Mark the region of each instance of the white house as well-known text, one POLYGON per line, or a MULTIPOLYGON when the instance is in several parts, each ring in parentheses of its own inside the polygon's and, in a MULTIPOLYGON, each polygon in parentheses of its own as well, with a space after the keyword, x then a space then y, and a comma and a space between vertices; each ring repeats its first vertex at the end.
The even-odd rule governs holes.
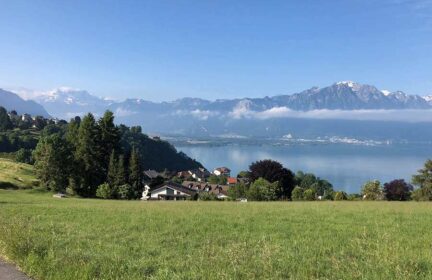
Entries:
POLYGON ((231 170, 229 168, 225 167, 219 167, 215 169, 214 168, 213 174, 215 174, 217 176, 221 176, 221 175, 225 176, 230 177, 230 174, 231 170))
POLYGON ((194 190, 173 182, 168 182, 151 191, 150 192, 150 199, 155 200, 184 200, 198 193, 194 190))

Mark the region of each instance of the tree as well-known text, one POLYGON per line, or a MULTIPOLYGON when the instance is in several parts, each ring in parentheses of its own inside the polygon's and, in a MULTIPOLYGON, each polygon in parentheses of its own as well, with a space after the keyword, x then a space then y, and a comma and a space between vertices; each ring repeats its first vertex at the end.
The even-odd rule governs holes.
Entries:
POLYGON ((290 170, 283 167, 279 162, 271 160, 262 160, 252 163, 249 167, 249 172, 248 174, 251 182, 253 182, 259 178, 263 178, 271 183, 278 182, 279 186, 279 190, 278 197, 285 197, 289 198, 294 187, 294 174, 290 170))
POLYGON ((78 173, 81 179, 81 184, 78 188, 77 193, 84 196, 95 196, 96 188, 101 184, 102 184, 106 176, 101 165, 101 156, 99 148, 96 142, 98 135, 98 129, 93 115, 89 113, 82 119, 78 132, 78 136, 76 146, 76 153, 75 153, 78 164, 78 173))
POLYGON ((98 124, 99 141, 98 142, 99 147, 102 157, 101 161, 102 163, 102 167, 106 172, 108 165, 110 155, 112 150, 118 151, 119 147, 120 135, 118 128, 114 125, 114 116, 112 112, 107 110, 104 114, 102 118, 99 119, 98 124))
POLYGON ((239 182, 241 183, 238 183, 234 186, 229 188, 228 191, 228 195, 231 199, 235 200, 241 198, 245 198, 248 189, 245 183, 239 182))
POLYGON ((129 161, 129 184, 134 188, 137 193, 141 192, 143 187, 142 184, 142 171, 139 159, 139 155, 138 150, 134 147, 132 150, 131 155, 129 161))
POLYGON ((364 184, 362 188, 361 193, 364 199, 369 200, 381 200, 383 197, 383 190, 381 186, 381 183, 377 180, 373 180, 375 181, 370 181, 364 184))
POLYGON ((78 141, 79 129, 81 121, 81 119, 78 115, 77 117, 71 119, 67 126, 66 131, 66 138, 75 148, 75 146, 78 141))
POLYGON ((426 161, 423 168, 419 170, 418 169, 418 174, 414 175, 412 179, 413 184, 414 184, 420 187, 424 187, 424 186, 432 184, 432 159, 431 161, 430 159, 426 161))
POLYGON ((413 186, 407 183, 402 179, 398 179, 384 184, 384 193, 387 200, 405 201, 410 199, 411 191, 413 190, 413 186))
POLYGON ((428 184, 420 188, 418 188, 412 192, 412 198, 417 201, 432 201, 432 184, 428 184))
POLYGON ((315 189, 314 189, 308 188, 310 189, 306 189, 303 194, 303 199, 308 201, 312 201, 316 199, 316 193, 315 189))
POLYGON ((338 191, 336 192, 335 192, 334 196, 334 200, 346 200, 348 199, 348 195, 344 192, 342 191, 338 191))
POLYGON ((250 187, 247 193, 247 198, 253 200, 262 201, 262 200, 266 201, 270 201, 275 200, 278 198, 279 187, 277 182, 270 183, 270 182, 263 178, 259 178, 253 182, 250 187))
POLYGON ((125 164, 124 157, 123 155, 120 155, 118 159, 116 170, 117 171, 114 183, 114 185, 118 186, 125 185, 127 182, 127 177, 125 164))
POLYGON ((111 153, 109 161, 108 169, 107 174, 107 183, 111 186, 115 186, 116 182, 117 170, 117 166, 118 164, 116 156, 114 149, 111 153))
POLYGON ((45 128, 46 125, 47 127, 47 121, 44 117, 40 116, 36 116, 34 119, 34 126, 39 130, 41 130, 45 128))
POLYGON ((304 189, 303 189, 298 186, 297 186, 293 189, 291 197, 293 199, 291 200, 298 201, 303 200, 303 197, 304 189))
POLYGON ((0 132, 2 132, 13 128, 12 123, 8 114, 5 108, 0 106, 0 132))
POLYGON ((226 185, 227 183, 227 177, 225 176, 220 176, 212 175, 208 178, 208 182, 212 184, 226 185))
POLYGON ((15 156, 15 160, 18 162, 24 163, 31 164, 33 163, 32 152, 30 149, 20 148, 22 149, 18 150, 15 156))
POLYGON ((70 148, 69 143, 56 134, 50 136, 41 138, 33 154, 35 161, 35 167, 38 177, 43 185, 45 185, 47 189, 54 191, 65 191, 68 184, 68 178, 71 168, 70 163, 72 160, 72 152, 70 148))

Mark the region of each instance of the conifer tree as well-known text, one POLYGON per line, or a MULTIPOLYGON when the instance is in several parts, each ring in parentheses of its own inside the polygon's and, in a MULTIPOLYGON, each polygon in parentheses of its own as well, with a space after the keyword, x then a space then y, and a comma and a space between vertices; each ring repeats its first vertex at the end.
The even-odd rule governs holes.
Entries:
POLYGON ((125 165, 124 155, 120 155, 117 162, 117 166, 116 171, 117 169, 115 184, 116 186, 120 186, 126 184, 127 182, 126 166, 125 165))
POLYGON ((77 190, 78 194, 88 196, 94 196, 97 188, 104 180, 106 176, 101 165, 101 158, 99 146, 97 144, 96 140, 98 136, 98 129, 93 115, 90 113, 84 117, 79 128, 76 146, 76 157, 81 178, 81 185, 80 190, 77 190))
POLYGON ((115 126, 114 121, 114 116, 112 112, 107 110, 104 114, 102 118, 99 119, 98 124, 98 129, 99 133, 98 142, 102 158, 101 159, 101 165, 106 173, 109 165, 110 154, 112 150, 118 151, 119 147, 120 136, 119 129, 115 126))
POLYGON ((138 150, 134 147, 133 147, 130 158, 129 163, 129 183, 137 192, 141 191, 142 187, 142 177, 141 166, 140 166, 138 150))
POLYGON ((112 151, 110 157, 108 168, 107 179, 107 181, 110 186, 114 186, 116 182, 117 170, 117 166, 118 164, 114 149, 112 151))

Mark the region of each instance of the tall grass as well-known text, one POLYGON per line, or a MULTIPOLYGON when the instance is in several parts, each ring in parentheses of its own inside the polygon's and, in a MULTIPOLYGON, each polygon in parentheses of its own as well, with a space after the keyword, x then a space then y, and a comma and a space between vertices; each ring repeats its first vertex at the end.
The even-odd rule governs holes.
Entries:
POLYGON ((164 202, 108 201, 85 199, 53 199, 50 195, 33 193, 28 191, 0 191, 0 252, 16 262, 27 273, 37 279, 254 279, 432 279, 432 204, 409 202, 284 202, 262 203, 206 202, 164 202))

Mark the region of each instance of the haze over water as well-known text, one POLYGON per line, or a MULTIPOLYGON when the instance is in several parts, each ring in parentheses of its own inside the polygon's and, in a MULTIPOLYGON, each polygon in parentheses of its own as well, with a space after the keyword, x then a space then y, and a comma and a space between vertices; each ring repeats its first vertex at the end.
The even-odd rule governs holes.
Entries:
POLYGON ((366 181, 377 179, 384 183, 394 179, 402 178, 411 182, 411 176, 422 167, 427 158, 432 158, 432 144, 397 144, 373 146, 340 144, 314 145, 313 144, 276 146, 272 145, 243 145, 231 144, 221 146, 191 145, 183 146, 179 145, 175 147, 199 161, 210 170, 219 166, 226 166, 230 168, 234 177, 240 170, 247 170, 251 162, 264 159, 272 159, 280 162, 285 166, 295 172, 300 170, 313 173, 318 176, 331 182, 336 190, 343 190, 349 193, 359 193, 362 186, 366 181))

